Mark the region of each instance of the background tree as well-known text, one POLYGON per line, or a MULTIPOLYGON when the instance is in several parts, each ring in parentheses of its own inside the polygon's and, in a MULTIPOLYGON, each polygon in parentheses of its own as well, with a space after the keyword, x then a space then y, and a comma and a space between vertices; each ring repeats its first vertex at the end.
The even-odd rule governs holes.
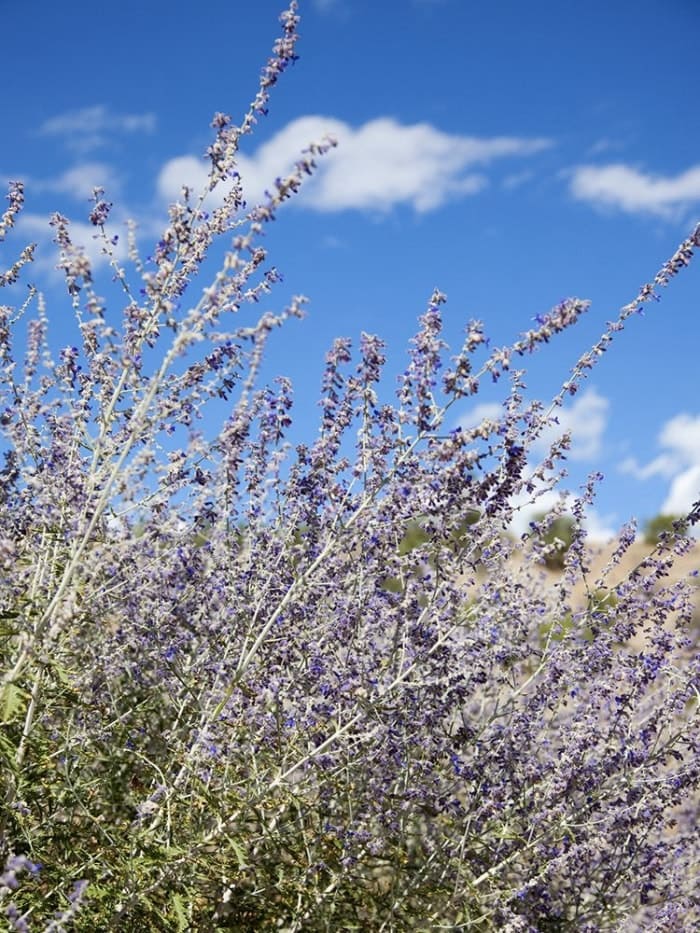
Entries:
POLYGON ((674 514, 668 514, 660 513, 645 523, 644 530, 644 544, 653 545, 657 544, 660 537, 663 533, 676 534, 685 537, 688 533, 688 525, 682 516, 674 514))
POLYGON ((575 519, 569 515, 559 515, 547 524, 547 513, 538 513, 534 522, 546 524, 540 535, 541 544, 548 548, 543 557, 544 562, 548 569, 558 571, 563 569, 567 553, 574 539, 575 529, 575 519))

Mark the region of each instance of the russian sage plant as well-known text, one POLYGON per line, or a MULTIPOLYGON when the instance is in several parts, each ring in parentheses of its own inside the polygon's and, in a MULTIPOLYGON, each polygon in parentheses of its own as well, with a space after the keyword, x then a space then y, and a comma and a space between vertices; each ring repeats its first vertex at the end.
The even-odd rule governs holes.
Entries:
MULTIPOLYGON (((700 242, 699 227, 580 359, 548 408, 524 401, 523 373, 513 365, 575 323, 588 305, 577 298, 563 301, 507 347, 489 350, 481 322, 468 322, 462 347, 450 358, 441 336, 444 296, 436 290, 421 318, 394 401, 384 399, 382 340, 364 333, 355 354, 346 338, 332 344, 322 370, 318 434, 293 448, 287 441, 293 397, 287 378, 265 384, 260 376, 267 340, 287 318, 301 316, 302 297, 276 315, 254 311, 279 278, 262 244, 264 229, 334 141, 314 142, 260 205, 246 206, 236 166, 239 143, 267 108, 270 89, 296 56, 297 3, 292 2, 251 106, 239 125, 216 113, 208 185, 199 195, 185 188, 148 260, 142 260, 132 232, 128 262, 117 261, 104 191, 96 190, 90 218, 122 297, 113 312, 99 296, 90 263, 61 214, 51 220, 75 325, 75 344, 52 354, 45 298, 32 286, 24 303, 0 306, 0 418, 4 448, 0 511, 1 740, 2 778, 0 910, 12 930, 480 930, 489 931, 698 929, 699 656, 688 625, 694 607, 684 584, 662 585, 677 555, 692 546, 687 536, 668 533, 630 575, 618 571, 635 529, 625 526, 609 563, 598 579, 590 574, 583 519, 597 479, 593 476, 573 506, 572 539, 558 583, 542 585, 557 509, 516 541, 509 532, 516 507, 557 485, 566 436, 533 464, 532 444, 633 314, 689 263, 700 242), (450 430, 456 405, 500 377, 509 381, 501 417, 465 430, 450 430), (229 408, 214 441, 201 429, 209 402, 229 408), (219 242, 227 251, 214 274, 204 259, 219 242)), ((0 282, 10 293, 34 259, 32 245, 11 254, 0 282)), ((23 185, 14 183, 0 228, 4 240, 23 205, 23 185)))

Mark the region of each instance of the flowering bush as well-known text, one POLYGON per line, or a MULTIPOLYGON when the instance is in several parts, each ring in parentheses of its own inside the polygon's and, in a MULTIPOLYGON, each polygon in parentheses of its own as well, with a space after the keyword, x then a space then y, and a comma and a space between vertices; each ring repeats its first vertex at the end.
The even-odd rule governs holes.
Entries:
MULTIPOLYGON (((287 318, 301 315, 301 297, 280 314, 246 315, 279 278, 260 243, 264 228, 333 142, 314 143, 261 205, 246 207, 235 166, 239 142, 266 109, 270 90, 295 55, 297 12, 292 2, 255 98, 240 125, 216 113, 208 188, 198 198, 185 188, 149 261, 142 261, 132 238, 129 263, 119 264, 107 229, 110 205, 98 189, 90 217, 124 298, 118 320, 97 294, 89 261, 60 214, 51 219, 76 323, 76 343, 51 358, 43 297, 33 287, 21 307, 0 307, 0 418, 6 449, 0 503, 0 614, 3 795, 0 900, 9 930, 611 930, 698 928, 699 655, 684 631, 693 609, 684 585, 659 586, 688 538, 666 536, 628 578, 615 571, 635 532, 626 526, 603 576, 589 581, 583 519, 595 476, 572 507, 573 533, 560 581, 548 590, 541 581, 549 516, 516 543, 507 533, 516 505, 555 485, 566 437, 537 466, 527 462, 532 443, 631 316, 689 262, 700 241, 698 228, 578 363, 548 410, 523 401, 522 373, 510 367, 576 321, 587 303, 570 298, 507 347, 488 352, 481 323, 469 322, 463 346, 443 368, 442 293, 434 292, 421 319, 394 405, 380 400, 383 342, 364 333, 354 362, 349 340, 337 339, 325 359, 318 437, 292 450, 286 443, 293 389, 284 377, 264 386, 258 377, 267 339, 287 318), (450 408, 506 373, 512 382, 500 417, 467 430, 448 430, 450 408), (196 426, 209 399, 227 399, 231 410, 213 443, 196 426), (222 238, 230 243, 221 268, 208 280, 205 255, 222 238), (15 359, 17 325, 33 306, 23 361, 15 359), (571 593, 582 578, 593 596, 581 607, 571 593), (207 214, 207 199, 219 188, 226 196, 207 214)), ((0 232, 4 239, 22 206, 22 185, 12 184, 0 232)), ((5 287, 24 275, 34 250, 28 246, 1 277, 5 287)))

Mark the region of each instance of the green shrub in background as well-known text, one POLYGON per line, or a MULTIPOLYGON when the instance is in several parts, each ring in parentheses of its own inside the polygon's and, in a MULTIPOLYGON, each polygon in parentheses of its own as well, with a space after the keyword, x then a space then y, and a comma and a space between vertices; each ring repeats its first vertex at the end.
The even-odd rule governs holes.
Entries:
POLYGON ((645 524, 644 531, 644 543, 650 545, 656 545, 661 537, 664 533, 673 534, 684 536, 688 534, 688 524, 683 517, 675 514, 667 514, 661 513, 651 519, 645 524))
POLYGON ((547 549, 543 556, 543 560, 548 569, 558 571, 563 569, 567 553, 574 539, 575 533, 575 519, 569 515, 559 515, 546 525, 547 513, 539 513, 534 520, 538 523, 545 522, 546 526, 540 535, 541 544, 545 545, 547 549))

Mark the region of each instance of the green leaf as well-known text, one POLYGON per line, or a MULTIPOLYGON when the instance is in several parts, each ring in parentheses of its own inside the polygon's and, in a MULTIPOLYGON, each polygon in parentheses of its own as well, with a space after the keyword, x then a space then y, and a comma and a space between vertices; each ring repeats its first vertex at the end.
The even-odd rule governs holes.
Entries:
POLYGON ((189 923, 183 900, 179 893, 173 893, 172 898, 173 907, 175 912, 178 933, 182 933, 189 928, 189 923))
POLYGON ((389 592, 399 594, 403 593, 404 587, 400 579, 396 577, 389 576, 381 579, 380 584, 383 589, 389 592))
POLYGON ((57 664, 53 664, 52 667, 53 672, 55 673, 60 683, 61 683, 65 686, 70 686, 71 682, 67 671, 62 667, 57 664))
POLYGON ((5 685, 0 698, 0 720, 3 724, 11 722, 22 709, 29 697, 28 693, 13 683, 9 683, 5 685))
POLYGON ((412 520, 407 524, 404 535, 399 544, 398 549, 399 556, 405 556, 416 548, 430 541, 430 536, 423 528, 418 521, 412 520))
POLYGON ((238 842, 232 839, 229 839, 230 844, 233 849, 237 859, 239 868, 243 869, 247 866, 247 862, 244 850, 242 848, 238 842))
POLYGON ((0 757, 3 763, 3 766, 8 768, 16 774, 16 766, 15 759, 17 750, 11 741, 7 737, 7 736, 0 731, 0 757))

